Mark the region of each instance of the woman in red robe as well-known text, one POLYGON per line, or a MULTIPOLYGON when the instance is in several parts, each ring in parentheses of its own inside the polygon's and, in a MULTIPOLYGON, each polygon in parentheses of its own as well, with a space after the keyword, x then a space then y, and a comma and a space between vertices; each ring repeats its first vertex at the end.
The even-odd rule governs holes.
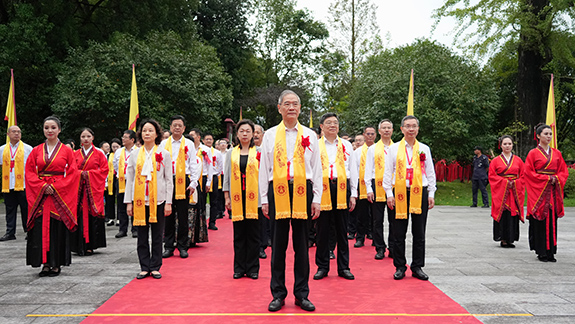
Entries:
POLYGON ((512 137, 508 135, 504 135, 500 139, 499 143, 502 150, 502 154, 492 160, 489 169, 489 181, 492 195, 492 205, 491 214, 494 220, 493 225, 493 235, 495 241, 500 241, 500 246, 506 248, 515 248, 513 242, 519 240, 519 220, 524 223, 524 215, 523 208, 525 191, 523 181, 521 178, 523 172, 524 164, 521 158, 512 153, 513 145, 512 137))
POLYGON ((79 255, 92 255, 94 250, 100 247, 106 247, 106 237, 104 219, 104 195, 106 180, 109 168, 107 160, 103 152, 93 146, 94 134, 92 130, 88 128, 84 128, 81 133, 81 147, 74 152, 77 166, 80 172, 80 182, 78 192, 78 207, 77 216, 78 230, 71 234, 71 251, 75 252, 79 255))
POLYGON ((33 267, 44 265, 39 275, 42 277, 47 276, 59 276, 62 264, 68 266, 71 262, 71 253, 69 245, 69 231, 75 231, 77 227, 76 215, 77 193, 79 178, 73 151, 59 141, 58 136, 61 130, 61 124, 58 118, 51 116, 44 119, 43 130, 47 141, 33 149, 27 161, 25 177, 26 187, 26 193, 29 209, 27 225, 28 231, 26 262, 33 267))
POLYGON ((539 145, 530 151, 525 162, 525 173, 524 180, 528 195, 527 210, 529 221, 529 241, 530 249, 535 251, 540 261, 545 262, 556 262, 555 256, 557 248, 557 219, 564 216, 563 195, 563 188, 568 177, 568 169, 560 151, 549 146, 553 135, 551 127, 547 125, 539 125, 536 130, 539 145))

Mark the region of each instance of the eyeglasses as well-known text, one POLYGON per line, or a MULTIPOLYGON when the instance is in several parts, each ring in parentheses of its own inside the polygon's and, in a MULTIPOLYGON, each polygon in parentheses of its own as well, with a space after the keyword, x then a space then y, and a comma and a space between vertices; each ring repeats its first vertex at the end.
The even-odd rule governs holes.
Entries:
POLYGON ((402 126, 402 128, 410 130, 411 129, 418 129, 419 126, 415 125, 404 125, 406 126, 402 126))
POLYGON ((330 125, 337 125, 335 126, 339 125, 339 122, 338 121, 325 121, 324 124, 329 126, 330 125))
POLYGON ((299 108, 300 104, 299 102, 286 102, 282 103, 282 106, 286 108, 288 108, 292 107, 292 106, 297 108, 298 106, 299 108))

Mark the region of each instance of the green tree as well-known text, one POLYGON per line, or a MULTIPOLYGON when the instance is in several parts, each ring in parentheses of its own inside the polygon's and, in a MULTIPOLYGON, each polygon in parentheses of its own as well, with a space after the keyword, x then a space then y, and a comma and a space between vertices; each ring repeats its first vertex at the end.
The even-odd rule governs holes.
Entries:
POLYGON ((413 44, 386 51, 369 58, 361 67, 354 86, 349 110, 344 117, 346 127, 343 131, 350 133, 357 133, 366 125, 376 126, 381 119, 388 118, 394 122, 394 141, 400 140, 403 136, 399 129, 401 119, 406 115, 410 68, 415 70, 415 106, 414 111, 421 123, 419 139, 430 146, 436 159, 469 159, 474 146, 494 147, 496 135, 491 127, 497 112, 497 95, 492 80, 485 75, 477 65, 455 54, 445 47, 429 40, 417 40, 413 44))
POLYGON ((91 42, 88 48, 73 48, 58 78, 59 82, 55 88, 55 102, 52 110, 64 120, 65 136, 77 138, 79 127, 90 126, 96 133, 96 138, 104 139, 118 135, 127 128, 131 85, 131 65, 136 65, 140 118, 154 118, 166 127, 171 116, 175 114, 182 114, 188 121, 188 128, 197 127, 215 134, 221 134, 223 127, 223 112, 228 110, 232 101, 229 76, 225 74, 213 48, 203 44, 198 38, 184 42, 175 32, 152 32, 143 40, 138 40, 133 36, 118 33, 107 43, 91 42))
POLYGON ((528 149, 533 146, 533 126, 545 120, 547 97, 550 79, 550 63, 557 58, 575 68, 575 58, 569 48, 569 38, 572 32, 569 28, 569 20, 575 18, 574 2, 563 0, 482 0, 472 4, 467 0, 446 0, 443 6, 436 11, 435 16, 438 22, 444 17, 454 17, 459 23, 456 32, 456 38, 462 40, 461 46, 465 47, 469 41, 475 43, 469 47, 476 54, 483 55, 495 52, 500 45, 511 41, 517 51, 517 81, 516 85, 518 114, 518 120, 527 126, 527 131, 523 132, 519 139, 520 151, 526 153, 528 149))

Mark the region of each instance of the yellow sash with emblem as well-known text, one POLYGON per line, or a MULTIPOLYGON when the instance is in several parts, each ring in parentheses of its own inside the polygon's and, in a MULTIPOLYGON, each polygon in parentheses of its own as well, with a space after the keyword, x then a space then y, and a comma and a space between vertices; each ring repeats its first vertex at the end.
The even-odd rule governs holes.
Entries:
MULTIPOLYGON (((14 191, 24 191, 24 144, 20 141, 16 150, 13 167, 14 171, 15 178, 15 182, 14 191)), ((2 192, 7 194, 10 190, 10 175, 12 167, 11 158, 11 147, 10 143, 7 143, 4 149, 2 160, 2 192)))
MULTIPOLYGON (((345 162, 346 158, 344 153, 343 142, 339 137, 337 138, 336 157, 335 162, 337 173, 337 204, 336 209, 347 209, 347 176, 345 168, 345 162)), ((322 169, 323 190, 321 202, 321 211, 327 211, 332 210, 332 205, 330 187, 330 165, 325 143, 325 137, 322 137, 319 141, 319 147, 321 155, 322 169)))
POLYGON ((274 146, 273 182, 276 219, 284 219, 288 218, 301 219, 307 219, 307 188, 306 181, 305 160, 304 156, 306 148, 302 145, 303 135, 303 128, 298 121, 297 128, 297 133, 292 164, 287 158, 286 135, 286 129, 283 120, 277 128, 274 146), (294 171, 293 192, 293 209, 290 205, 290 197, 288 183, 288 164, 292 166, 294 171))
POLYGON ((255 146, 250 148, 246 167, 245 182, 246 201, 242 201, 242 175, 240 169, 240 144, 233 149, 231 156, 231 170, 230 193, 232 206, 231 210, 233 222, 237 221, 241 221, 244 219, 243 210, 243 205, 245 204, 246 215, 245 216, 246 219, 258 219, 258 189, 259 167, 259 162, 257 159, 257 151, 255 146))
POLYGON ((114 160, 114 152, 111 152, 108 157, 108 166, 109 170, 107 178, 108 190, 108 195, 113 195, 114 193, 113 189, 114 175, 113 158, 114 160))
POLYGON ((360 159, 359 180, 359 199, 367 199, 367 191, 364 179, 365 179, 366 155, 367 156, 368 147, 365 143, 362 147, 361 155, 360 159))
POLYGON ((134 226, 146 226, 145 215, 145 208, 146 186, 147 185, 148 200, 150 213, 149 219, 149 223, 157 223, 157 179, 156 170, 157 164, 155 155, 158 147, 154 145, 151 158, 153 166, 151 174, 151 181, 147 181, 145 176, 141 175, 146 157, 146 151, 143 145, 140 149, 137 158, 137 162, 135 170, 134 202, 133 211, 134 218, 133 223, 134 226))
MULTIPOLYGON (((398 147, 396 162, 395 185, 396 217, 396 219, 408 219, 406 176, 408 163, 407 159, 405 139, 402 139, 398 147)), ((422 172, 419 154, 419 142, 415 139, 412 156, 411 165, 413 169, 413 177, 411 181, 410 192, 410 198, 409 213, 422 214, 421 204, 422 206, 422 172)))
POLYGON ((125 193, 125 181, 126 183, 125 176, 126 161, 125 158, 126 154, 126 150, 125 146, 120 155, 118 165, 118 173, 119 185, 118 189, 119 189, 118 193, 125 193))
MULTIPOLYGON (((177 159, 175 162, 175 199, 180 200, 186 198, 186 171, 185 173, 186 165, 186 154, 185 150, 186 144, 185 139, 186 138, 182 137, 177 159)), ((170 136, 166 142, 165 149, 169 152, 171 157, 173 157, 172 150, 172 136, 170 136)))
MULTIPOLYGON (((375 186, 374 190, 376 197, 376 202, 386 202, 386 196, 385 191, 383 188, 383 179, 385 167, 385 156, 386 154, 385 149, 385 145, 381 139, 376 145, 374 149, 374 154, 375 182, 375 186)), ((389 145, 393 144, 392 140, 389 145)))

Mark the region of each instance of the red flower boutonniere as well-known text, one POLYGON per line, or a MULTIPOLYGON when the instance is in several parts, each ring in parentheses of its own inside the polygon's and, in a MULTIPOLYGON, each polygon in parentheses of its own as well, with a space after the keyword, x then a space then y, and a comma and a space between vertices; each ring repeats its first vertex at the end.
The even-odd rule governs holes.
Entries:
POLYGON ((421 151, 420 154, 420 162, 425 162, 426 160, 426 155, 425 153, 421 151))
POLYGON ((256 159, 259 161, 261 161, 261 152, 257 152, 256 159))
POLYGON ((163 166, 163 155, 160 153, 156 153, 155 156, 157 164, 157 171, 161 170, 160 169, 160 166, 163 166))
POLYGON ((216 162, 216 157, 214 154, 213 159, 214 165, 216 162))
POLYGON ((206 151, 201 151, 201 153, 203 156, 203 157, 208 164, 210 164, 209 156, 208 155, 206 151))
POLYGON ((306 148, 313 152, 310 148, 309 148, 311 144, 310 141, 309 136, 305 137, 302 134, 301 144, 304 148, 304 154, 306 148))
POLYGON ((188 150, 189 152, 188 146, 183 147, 185 148, 185 158, 187 161, 188 157, 188 150))

